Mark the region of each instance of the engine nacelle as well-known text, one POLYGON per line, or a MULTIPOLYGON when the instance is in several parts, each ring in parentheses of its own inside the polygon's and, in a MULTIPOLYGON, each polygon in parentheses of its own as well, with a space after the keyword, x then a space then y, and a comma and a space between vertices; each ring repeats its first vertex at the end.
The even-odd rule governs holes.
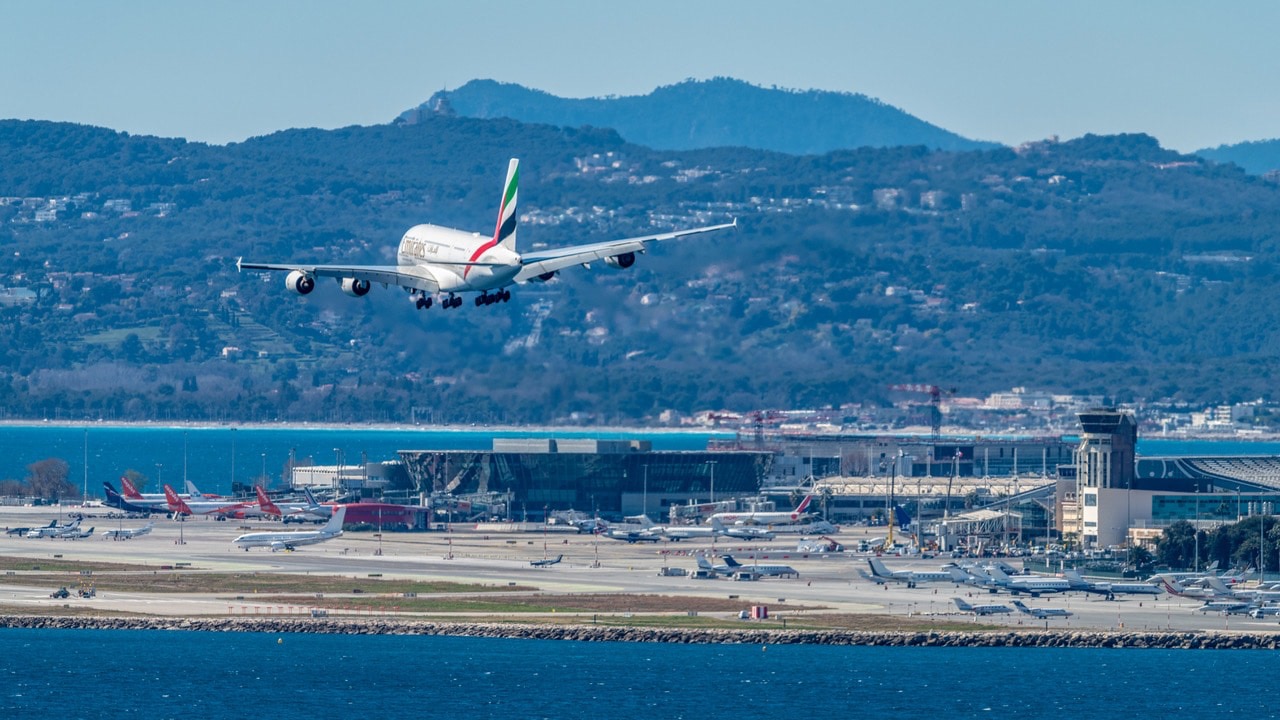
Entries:
POLYGON ((558 271, 550 271, 538 275, 530 279, 530 281, 545 282, 549 281, 557 275, 558 271))
POLYGON ((299 270, 295 270, 288 273, 285 279, 285 286, 291 291, 301 295, 306 295, 313 291, 315 287, 315 278, 299 270))
POLYGON ((370 289, 370 283, 366 280, 361 280, 353 278, 344 278, 341 283, 341 287, 343 292, 353 297, 361 297, 367 294, 370 289))
POLYGON ((604 262, 611 267, 623 269, 628 268, 634 264, 636 258, 634 251, 621 254, 605 258, 604 262))

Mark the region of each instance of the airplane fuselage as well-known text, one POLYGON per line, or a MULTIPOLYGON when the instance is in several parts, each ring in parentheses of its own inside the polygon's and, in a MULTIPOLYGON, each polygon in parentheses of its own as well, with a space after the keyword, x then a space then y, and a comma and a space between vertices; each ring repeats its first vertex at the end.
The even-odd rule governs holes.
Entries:
POLYGON ((505 248, 483 234, 421 223, 409 229, 401 239, 397 253, 397 262, 403 272, 433 279, 441 292, 485 291, 498 289, 511 284, 521 268, 520 255, 505 248))

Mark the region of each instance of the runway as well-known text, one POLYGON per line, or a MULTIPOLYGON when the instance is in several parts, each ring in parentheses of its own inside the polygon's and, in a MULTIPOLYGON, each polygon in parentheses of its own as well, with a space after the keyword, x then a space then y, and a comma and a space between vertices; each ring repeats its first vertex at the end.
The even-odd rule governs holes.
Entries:
MULTIPOLYGON (((1279 632, 1280 621, 1197 612, 1200 602, 1167 596, 1131 596, 1112 601, 1079 592, 1021 599, 1029 606, 1070 610, 1072 617, 1042 620, 1016 613, 980 617, 958 614, 950 598, 960 596, 972 604, 1010 604, 1011 597, 944 582, 910 589, 900 584, 877 585, 861 578, 855 570, 867 568, 867 555, 855 553, 808 554, 795 551, 799 537, 786 535, 769 542, 709 540, 632 544, 599 536, 502 526, 453 526, 445 532, 405 533, 348 532, 334 540, 288 552, 237 549, 231 542, 240 533, 278 528, 280 524, 256 520, 222 522, 200 518, 179 522, 158 517, 152 534, 129 540, 103 539, 102 530, 142 526, 146 521, 106 519, 106 509, 88 508, 82 526, 95 526, 95 536, 79 540, 0 536, 0 557, 24 559, 0 579, 0 605, 37 614, 67 607, 169 616, 287 612, 271 601, 213 593, 188 595, 168 593, 98 591, 95 597, 49 598, 52 587, 25 585, 21 576, 49 572, 24 569, 55 561, 136 565, 144 578, 149 569, 157 579, 170 572, 271 573, 454 582, 487 585, 496 590, 517 585, 552 594, 605 593, 737 599, 769 607, 774 615, 800 605, 818 612, 911 618, 917 628, 935 619, 1017 628, 1279 632), (694 553, 732 554, 747 566, 755 554, 761 563, 789 565, 799 572, 799 578, 768 578, 747 582, 658 575, 663 566, 695 570, 694 553), (544 568, 529 566, 531 561, 564 554, 563 562, 544 568)), ((57 508, 0 507, 0 528, 40 526, 59 516, 57 508)), ((945 560, 882 558, 891 569, 937 570, 945 560)), ((80 508, 63 508, 62 522, 80 508)), ((838 538, 843 542, 858 536, 848 532, 838 538)))

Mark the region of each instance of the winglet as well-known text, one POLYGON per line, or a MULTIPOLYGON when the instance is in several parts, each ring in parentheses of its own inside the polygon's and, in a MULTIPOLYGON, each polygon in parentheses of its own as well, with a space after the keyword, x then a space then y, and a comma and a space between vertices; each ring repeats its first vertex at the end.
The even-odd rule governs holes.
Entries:
MULTIPOLYGON (((242 261, 242 256, 238 257, 237 256, 236 265, 237 271, 240 272, 242 271, 241 265, 242 261)), ((736 224, 736 220, 735 218, 735 222, 736 224)))

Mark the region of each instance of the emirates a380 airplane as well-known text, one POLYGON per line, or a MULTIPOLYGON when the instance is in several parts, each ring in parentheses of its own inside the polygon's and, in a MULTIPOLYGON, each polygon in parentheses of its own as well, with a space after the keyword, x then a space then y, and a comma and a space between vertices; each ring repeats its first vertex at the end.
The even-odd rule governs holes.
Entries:
POLYGON ((518 160, 513 158, 509 165, 495 230, 492 236, 428 224, 415 225, 404 234, 397 249, 397 265, 380 266, 253 263, 237 260, 238 270, 286 271, 285 287, 302 296, 314 291, 317 277, 335 277, 344 293, 358 298, 368 293, 372 283, 401 286, 415 299, 418 310, 431 307, 439 295, 441 308, 450 309, 463 304, 459 293, 477 292, 476 307, 510 300, 510 284, 551 280, 563 268, 599 261, 616 268, 629 268, 650 243, 736 227, 737 222, 562 248, 521 253, 516 249, 517 219, 518 160))

